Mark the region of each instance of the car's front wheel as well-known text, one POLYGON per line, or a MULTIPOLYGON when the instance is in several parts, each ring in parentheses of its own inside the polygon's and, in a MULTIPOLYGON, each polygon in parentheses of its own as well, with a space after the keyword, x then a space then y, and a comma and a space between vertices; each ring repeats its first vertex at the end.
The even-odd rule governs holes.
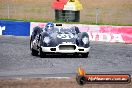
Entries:
POLYGON ((31 53, 33 56, 37 56, 38 55, 38 51, 34 50, 33 47, 32 42, 30 42, 30 45, 31 53))
POLYGON ((33 49, 32 48, 31 53, 33 56, 37 56, 38 54, 39 53, 35 50, 33 49))
POLYGON ((46 55, 42 50, 41 46, 39 49, 39 56, 42 58, 44 58, 46 55))
POLYGON ((80 55, 84 58, 87 58, 89 54, 89 52, 85 53, 83 53, 80 55))
POLYGON ((42 36, 40 36, 40 39, 38 43, 39 51, 38 49, 39 53, 39 56, 42 58, 46 56, 45 52, 43 52, 41 46, 42 36))

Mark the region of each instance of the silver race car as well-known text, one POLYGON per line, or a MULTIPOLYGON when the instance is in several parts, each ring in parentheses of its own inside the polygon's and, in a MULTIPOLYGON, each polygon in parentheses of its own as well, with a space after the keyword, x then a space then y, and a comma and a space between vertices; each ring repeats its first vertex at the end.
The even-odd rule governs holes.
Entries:
POLYGON ((34 56, 39 55, 40 57, 44 57, 47 55, 45 54, 61 53, 62 55, 65 54, 72 54, 77 56, 80 55, 83 57, 88 57, 90 48, 89 36, 88 35, 86 32, 80 32, 79 28, 75 26, 74 26, 70 28, 64 28, 63 29, 62 24, 56 24, 56 27, 54 27, 54 24, 50 22, 48 22, 44 29, 43 27, 43 29, 37 26, 33 28, 33 31, 31 36, 30 43, 31 54, 34 56))

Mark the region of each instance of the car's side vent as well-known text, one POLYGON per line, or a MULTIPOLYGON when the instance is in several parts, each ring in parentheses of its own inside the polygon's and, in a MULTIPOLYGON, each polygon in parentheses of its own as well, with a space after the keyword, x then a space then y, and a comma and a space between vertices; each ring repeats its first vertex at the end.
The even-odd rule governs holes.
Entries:
POLYGON ((49 50, 53 51, 56 51, 56 48, 52 48, 49 50))
POLYGON ((77 49, 80 51, 84 51, 84 49, 77 49))

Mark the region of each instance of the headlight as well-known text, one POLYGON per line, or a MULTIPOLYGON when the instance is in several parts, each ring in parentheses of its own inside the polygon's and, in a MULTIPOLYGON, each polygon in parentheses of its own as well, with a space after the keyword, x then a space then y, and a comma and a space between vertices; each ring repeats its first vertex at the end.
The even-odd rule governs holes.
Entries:
POLYGON ((50 42, 50 38, 49 37, 45 37, 43 41, 44 42, 47 44, 50 42))
POLYGON ((82 42, 85 44, 88 44, 89 40, 88 37, 84 36, 86 37, 82 38, 82 42))

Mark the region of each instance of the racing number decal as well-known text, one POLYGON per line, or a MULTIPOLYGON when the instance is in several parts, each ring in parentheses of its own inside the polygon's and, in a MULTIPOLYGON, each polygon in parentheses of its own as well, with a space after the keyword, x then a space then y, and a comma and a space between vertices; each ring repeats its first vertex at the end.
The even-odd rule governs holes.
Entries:
POLYGON ((73 35, 65 34, 61 34, 57 35, 58 38, 65 39, 70 39, 74 37, 73 35))

